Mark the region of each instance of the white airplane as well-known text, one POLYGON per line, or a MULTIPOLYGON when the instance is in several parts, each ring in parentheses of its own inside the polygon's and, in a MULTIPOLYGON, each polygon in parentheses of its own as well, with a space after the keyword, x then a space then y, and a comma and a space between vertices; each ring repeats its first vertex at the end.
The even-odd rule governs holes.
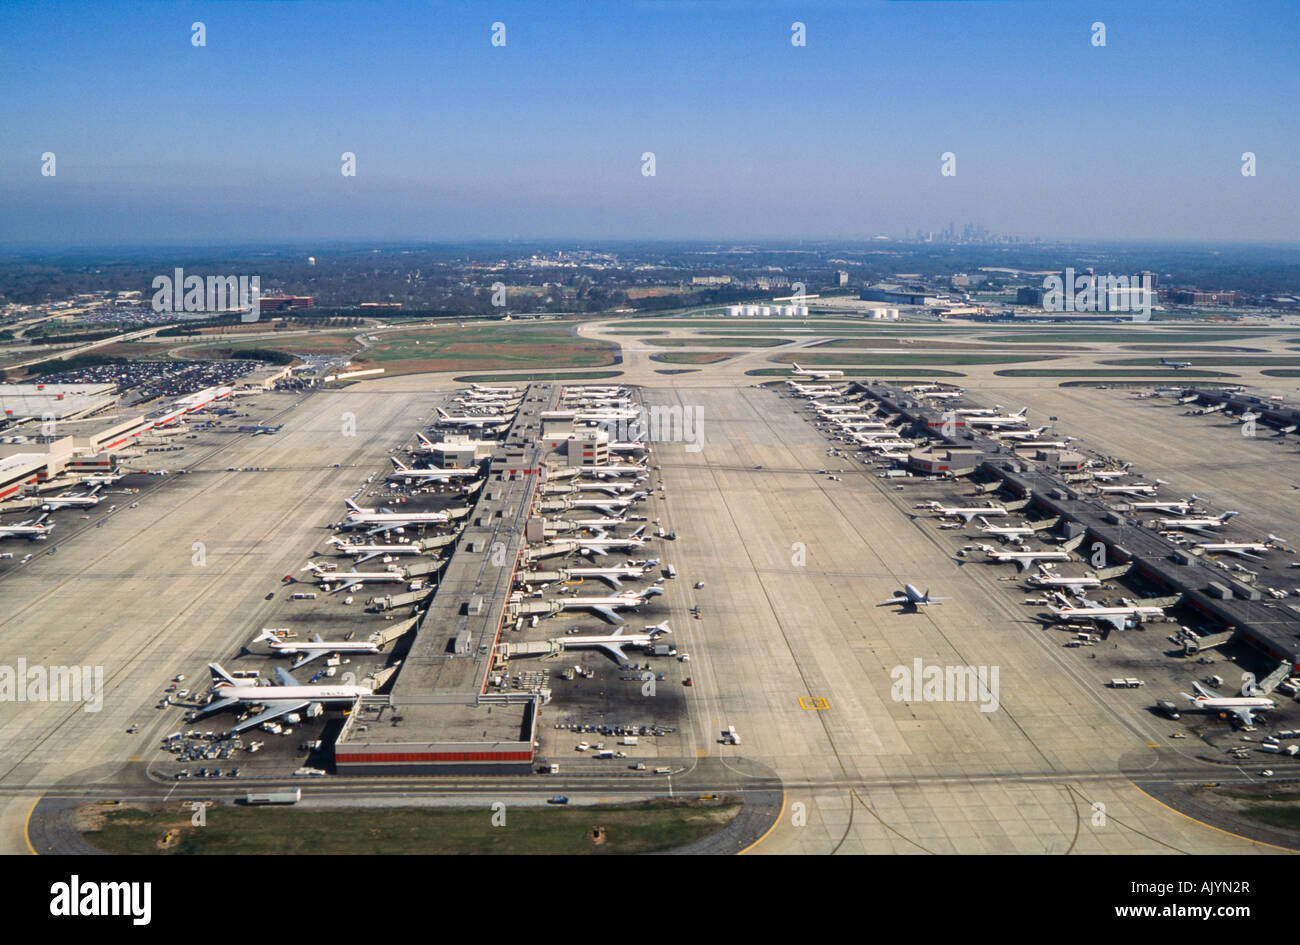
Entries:
POLYGON ((1167 501, 1139 501, 1129 503, 1129 507, 1134 510, 1151 510, 1165 512, 1171 514, 1186 514, 1192 511, 1200 497, 1194 494, 1184 501, 1171 500, 1167 501))
POLYGON ((1115 485, 1099 485, 1094 487, 1097 492, 1103 494, 1125 495, 1154 497, 1158 492, 1159 486, 1165 484, 1164 480, 1156 479, 1151 483, 1138 483, 1115 485))
POLYGON ((43 524, 49 513, 43 513, 37 518, 24 522, 8 525, 0 524, 0 539, 7 538, 25 538, 29 540, 46 540, 51 532, 55 527, 55 523, 43 524))
POLYGON ((997 415, 997 410, 1002 408, 1000 404, 993 408, 960 408, 950 411, 957 416, 966 417, 985 417, 997 415))
POLYGON ((495 448, 498 444, 493 440, 484 440, 466 439, 453 442, 447 442, 435 443, 422 434, 417 432, 416 436, 421 442, 417 445, 413 446, 410 451, 414 453, 435 453, 449 448, 466 449, 474 449, 480 447, 488 447, 495 448))
POLYGON ((597 614, 611 624, 619 622, 615 611, 630 608, 634 609, 646 603, 650 598, 665 593, 661 587, 651 586, 640 592, 629 590, 616 596, 596 597, 559 597, 554 599, 554 603, 558 604, 561 611, 584 610, 597 614))
POLYGON ((1229 510, 1216 517, 1200 518, 1193 517, 1185 518, 1168 518, 1160 520, 1154 523, 1157 527, 1164 529, 1170 528, 1191 531, 1203 534, 1210 534, 1212 530, 1222 527, 1229 519, 1241 514, 1233 510, 1229 510))
POLYGON ((919 396, 929 399, 937 399, 941 400, 958 398, 963 396, 963 391, 926 391, 920 393, 919 396))
POLYGON ((624 634, 625 626, 621 626, 611 634, 600 636, 573 636, 558 638, 554 640, 562 649, 581 648, 599 648, 611 655, 621 666, 628 662, 622 648, 626 646, 645 648, 654 644, 658 636, 672 633, 666 622, 647 628, 643 634, 624 634))
POLYGON ((622 584, 620 578, 633 578, 640 577, 652 570, 654 566, 646 565, 644 566, 621 566, 598 568, 565 568, 560 571, 562 580, 583 579, 590 577, 602 581, 615 590, 622 590, 622 584))
POLYGON ((610 551, 632 551, 643 547, 647 540, 644 536, 645 526, 641 526, 628 537, 611 537, 603 531, 590 538, 559 539, 548 543, 536 551, 529 551, 529 557, 537 558, 576 552, 592 557, 604 556, 610 551))
POLYGON ((859 441, 861 445, 867 446, 869 449, 878 450, 899 450, 912 449, 917 445, 916 441, 896 438, 890 439, 886 438, 863 441, 859 441))
POLYGON ((597 476, 604 476, 608 475, 619 476, 646 473, 646 466, 637 464, 610 464, 595 466, 584 466, 578 467, 582 474, 593 474, 597 476))
POLYGON ((229 730, 228 734, 234 734, 306 708, 311 715, 311 704, 338 702, 354 703, 362 697, 372 695, 371 687, 358 685, 302 685, 285 669, 278 667, 274 671, 278 684, 269 686, 249 685, 235 679, 218 664, 212 663, 208 668, 219 680, 213 686, 213 701, 201 708, 193 711, 186 716, 187 721, 192 721, 225 708, 237 705, 260 705, 265 707, 263 711, 238 723, 229 730))
POLYGON ((1127 468, 1118 470, 1096 470, 1091 472, 1092 477, 1097 480, 1106 481, 1112 481, 1123 477, 1129 475, 1129 470, 1127 468))
POLYGON ((1069 623, 1087 622, 1108 624, 1118 631, 1124 631, 1130 626, 1138 626, 1145 620, 1164 616, 1164 608, 1126 603, 1124 606, 1103 606, 1098 603, 1084 600, 1084 606, 1078 607, 1062 606, 1049 606, 1050 611, 1057 621, 1069 623))
POLYGON ((1253 726, 1255 713, 1277 709, 1276 701, 1265 697, 1224 697, 1198 682, 1192 682, 1196 695, 1182 693, 1196 709, 1231 713, 1246 727, 1253 726))
POLYGON ((634 502, 633 498, 628 497, 612 498, 575 498, 568 500, 568 507, 579 509, 595 509, 602 512, 611 517, 616 517, 634 502))
POLYGON ((999 439, 1014 440, 1018 441, 1023 440, 1032 440, 1036 437, 1042 435, 1051 429, 1051 425, 1044 425, 1032 430, 1014 431, 995 431, 994 436, 999 439))
POLYGON ((861 412, 861 404, 857 402, 839 403, 824 403, 818 400, 814 400, 810 402, 809 406, 822 413, 833 414, 857 412, 861 412))
POLYGON ((601 532, 608 528, 616 527, 626 523, 622 517, 596 517, 598 518, 568 520, 560 519, 550 520, 550 524, 558 531, 569 531, 585 529, 601 532))
POLYGON ((1004 506, 991 505, 980 507, 947 507, 938 502, 933 501, 928 504, 928 508, 937 513, 941 517, 960 517, 967 525, 977 516, 983 517, 992 516, 1005 516, 1011 514, 1004 506))
POLYGON ((1194 412, 1198 415, 1206 415, 1221 411, 1225 409, 1227 405, 1226 403, 1217 403, 1206 407, 1200 408, 1194 412))
POLYGON ((1176 371, 1182 369, 1192 367, 1192 362, 1188 361, 1170 361, 1162 357, 1160 360, 1160 365, 1172 368, 1176 371))
POLYGON ((347 527, 376 526, 368 533, 373 534, 392 530, 415 524, 447 524, 450 520, 450 515, 446 512, 421 512, 399 513, 382 507, 378 510, 360 507, 350 500, 344 500, 349 510, 347 520, 343 524, 347 527))
POLYGON ((314 633, 309 641, 299 642, 284 642, 273 630, 265 629, 251 641, 249 645, 267 641, 273 653, 301 657, 289 667, 291 671, 330 653, 350 653, 375 654, 380 652, 379 644, 371 641, 325 641, 318 633, 314 633))
POLYGON ((1226 553, 1248 558, 1259 560, 1263 553, 1273 549, 1273 541, 1282 541, 1269 535, 1269 542, 1218 542, 1200 543, 1195 546, 1206 553, 1226 553))
POLYGON ((827 370, 809 369, 804 369, 796 362, 792 362, 793 368, 792 376, 805 377, 819 379, 839 378, 844 376, 844 371, 832 369, 827 370))
POLYGON ((357 556, 356 564, 360 564, 377 557, 385 556, 420 555, 424 554, 424 549, 416 544, 410 543, 377 544, 356 543, 333 536, 327 543, 334 545, 340 555, 357 556))
POLYGON ((923 592, 908 582, 901 591, 895 593, 894 597, 878 605, 883 606, 900 605, 905 609, 915 609, 919 606, 935 604, 952 598, 949 597, 932 597, 928 588, 923 592))
POLYGON ((980 548, 990 560, 1001 562, 1011 561, 1015 562, 1020 570, 1027 570, 1037 561, 1067 561, 1071 559, 1070 553, 1060 549, 1046 549, 1014 551, 1001 551, 982 544, 980 548))
POLYGON ((451 415, 441 408, 437 408, 440 416, 438 423, 462 427, 472 427, 480 430, 489 427, 494 429, 503 428, 509 425, 511 418, 503 414, 489 414, 473 416, 466 415, 456 416, 451 415))
POLYGON ((299 570, 312 572, 316 582, 326 589, 328 594, 332 594, 368 583, 406 583, 407 575, 399 570, 388 570, 380 572, 358 572, 354 570, 348 572, 328 571, 313 563, 309 563, 299 570))
POLYGON ((1028 577, 1026 582, 1032 586, 1065 590, 1071 593, 1078 593, 1087 589, 1100 587, 1102 583, 1101 579, 1091 575, 1076 577, 1067 577, 1055 574, 1043 566, 1039 566, 1039 574, 1028 577))
POLYGON ((481 385, 473 382, 470 386, 473 391, 484 394, 507 395, 522 394, 521 390, 517 388, 507 387, 492 387, 481 385))
POLYGON ((79 484, 86 485, 94 485, 101 486, 113 484, 123 478, 123 474, 118 473, 116 474, 93 474, 80 477, 79 484))
POLYGON ((465 468, 443 468, 439 467, 423 468, 410 467, 395 457, 389 457, 396 470, 387 476, 387 480, 416 479, 425 479, 444 482, 456 479, 472 478, 481 474, 477 467, 465 468))
POLYGON ((982 414, 978 415, 970 415, 966 417, 967 425, 973 427, 990 427, 996 429, 1009 426, 1016 427, 1028 427, 1028 421, 1026 416, 1028 407, 1025 407, 1013 414, 1003 416, 982 414))
POLYGON ((1017 441, 1009 445, 1015 448, 1036 449, 1067 449, 1073 440, 1070 436, 1063 440, 1051 441, 1017 441))
POLYGON ((95 506, 101 501, 101 497, 97 494, 101 486, 96 485, 89 492, 82 494, 66 494, 59 496, 47 498, 42 505, 43 510, 50 511, 65 508, 86 508, 95 506))
POLYGON ((1005 541, 1018 542, 1033 535, 1037 530, 1031 526, 992 526, 983 515, 979 516, 982 525, 979 532, 999 537, 1005 541))

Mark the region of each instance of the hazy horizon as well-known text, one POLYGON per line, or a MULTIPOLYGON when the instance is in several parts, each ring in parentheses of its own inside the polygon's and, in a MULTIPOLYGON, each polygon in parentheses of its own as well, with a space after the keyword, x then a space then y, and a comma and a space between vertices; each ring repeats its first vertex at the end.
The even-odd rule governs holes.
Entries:
POLYGON ((0 115, 8 132, 0 146, 0 246, 11 249, 60 247, 397 243, 662 241, 743 243, 854 242, 975 222, 998 234, 1075 243, 1290 244, 1300 242, 1300 178, 1292 170, 1299 143, 1290 114, 1297 88, 1292 41, 1300 26, 1300 6, 1283 2, 1237 3, 1200 8, 1180 3, 634 3, 596 7, 574 2, 443 9, 417 3, 9 4, 0 7, 7 68, 0 76, 0 115), (356 154, 356 177, 340 174, 342 152, 356 154), (190 45, 194 21, 205 23, 206 47, 190 45), (1255 153, 1257 176, 1242 176, 1242 153, 1255 153), (806 25, 806 47, 790 44, 794 22, 806 25), (939 173, 944 152, 955 154, 956 177, 939 173), (1105 23, 1106 46, 1091 45, 1094 22, 1105 23), (505 23, 505 46, 491 45, 494 22, 505 23), (655 176, 642 176, 644 152, 655 153, 655 176), (41 175, 45 153, 55 154, 56 175, 41 175))

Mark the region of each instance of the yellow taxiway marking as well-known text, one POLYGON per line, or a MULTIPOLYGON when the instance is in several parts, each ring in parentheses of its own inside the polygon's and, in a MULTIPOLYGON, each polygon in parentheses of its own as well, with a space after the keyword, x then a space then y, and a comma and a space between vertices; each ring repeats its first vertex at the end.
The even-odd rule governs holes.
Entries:
POLYGON ((802 710, 825 710, 829 709, 829 704, 827 699, 823 697, 799 697, 799 704, 802 710))

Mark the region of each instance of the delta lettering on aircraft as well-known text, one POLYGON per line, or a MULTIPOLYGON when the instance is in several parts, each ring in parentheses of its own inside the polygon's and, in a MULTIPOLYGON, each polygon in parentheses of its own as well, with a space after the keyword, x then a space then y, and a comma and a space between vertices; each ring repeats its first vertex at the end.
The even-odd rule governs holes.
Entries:
POLYGON ((134 925, 149 925, 151 917, 152 884, 148 882, 81 882, 78 874, 73 874, 68 883, 60 882, 51 885, 50 915, 66 917, 87 916, 130 916, 134 925))

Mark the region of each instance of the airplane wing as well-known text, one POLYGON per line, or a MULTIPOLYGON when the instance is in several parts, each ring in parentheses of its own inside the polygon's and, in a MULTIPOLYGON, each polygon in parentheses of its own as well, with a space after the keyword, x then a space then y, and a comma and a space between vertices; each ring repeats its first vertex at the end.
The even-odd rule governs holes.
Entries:
POLYGON ((899 605, 906 605, 911 603, 910 599, 903 595, 899 595, 877 605, 879 607, 899 605))
POLYGON ((290 666, 290 670, 296 670, 309 663, 326 655, 330 651, 322 650, 313 650, 303 655, 295 662, 290 666))
POLYGON ((1122 615, 1108 615, 1103 617, 1095 618, 1101 620, 1106 623, 1110 624, 1116 631, 1121 632, 1125 631, 1127 627, 1127 618, 1122 615))
POLYGON ((1194 690, 1201 695, 1210 698, 1219 698, 1219 694, 1205 685, 1197 681, 1193 681, 1192 685, 1194 690))
POLYGON ((578 550, 582 553, 591 557, 598 557, 606 555, 606 551, 602 548, 584 545, 579 544, 578 550))
POLYGON ((622 590, 622 583, 616 575, 597 575, 598 578, 603 581, 615 590, 622 590))
POLYGON ((386 552, 379 552, 369 552, 357 558, 353 564, 358 565, 365 563, 365 562, 377 557, 381 557, 386 552))
POLYGON ((197 719, 208 715, 239 703, 239 700, 231 698, 216 699, 207 705, 194 710, 189 717, 191 719, 197 719))
POLYGON ((594 606, 592 611, 610 623, 619 623, 619 618, 611 608, 603 606, 594 606))
POLYGON ((627 658, 619 646, 615 644, 601 644, 599 647, 609 653, 621 666, 629 662, 627 658))
POLYGON ((1249 727, 1254 725, 1254 710, 1249 707, 1236 707, 1229 710, 1236 716, 1243 726, 1249 727))
POLYGON ((237 733, 249 728, 252 728, 308 706, 312 700, 282 700, 265 702, 266 708, 263 712, 243 721, 238 723, 229 730, 231 734, 237 733))
POLYGON ((274 673, 278 684, 282 686, 297 686, 302 684, 289 672, 282 667, 276 667, 274 673))

